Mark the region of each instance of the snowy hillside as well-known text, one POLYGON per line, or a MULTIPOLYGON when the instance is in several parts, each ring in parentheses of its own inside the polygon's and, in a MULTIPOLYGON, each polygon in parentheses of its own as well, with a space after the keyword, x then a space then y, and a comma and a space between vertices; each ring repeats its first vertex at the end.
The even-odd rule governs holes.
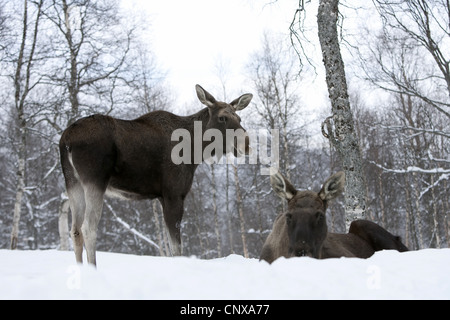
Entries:
POLYGON ((271 265, 254 259, 246 259, 235 254, 224 258, 208 260, 185 257, 172 258, 128 255, 101 252, 97 252, 98 270, 88 266, 76 266, 73 252, 49 251, 18 251, 0 250, 0 299, 267 299, 450 299, 450 249, 428 249, 414 252, 400 253, 393 251, 385 251, 379 252, 369 259, 343 258, 339 259, 317 260, 310 258, 279 259, 271 265))

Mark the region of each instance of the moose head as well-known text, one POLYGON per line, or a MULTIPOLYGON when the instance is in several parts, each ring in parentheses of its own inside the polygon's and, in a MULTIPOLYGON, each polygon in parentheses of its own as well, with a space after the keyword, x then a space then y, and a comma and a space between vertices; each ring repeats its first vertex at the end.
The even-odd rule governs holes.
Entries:
POLYGON ((288 208, 284 216, 286 223, 289 244, 288 251, 290 256, 308 256, 316 258, 320 258, 322 246, 327 236, 326 210, 328 202, 340 195, 344 188, 345 184, 345 175, 342 171, 333 175, 325 181, 322 188, 318 193, 310 191, 298 191, 281 173, 277 172, 270 176, 271 185, 276 194, 282 198, 288 200, 288 208))
POLYGON ((236 157, 240 156, 249 155, 251 152, 249 141, 249 137, 245 129, 241 125, 241 119, 235 112, 242 110, 248 106, 252 99, 253 95, 249 93, 243 95, 229 103, 217 101, 213 96, 199 85, 196 85, 196 90, 197 96, 201 103, 208 107, 209 113, 209 120, 206 126, 206 130, 211 129, 215 129, 220 131, 222 136, 227 138, 223 140, 223 149, 224 153, 233 152, 236 157))

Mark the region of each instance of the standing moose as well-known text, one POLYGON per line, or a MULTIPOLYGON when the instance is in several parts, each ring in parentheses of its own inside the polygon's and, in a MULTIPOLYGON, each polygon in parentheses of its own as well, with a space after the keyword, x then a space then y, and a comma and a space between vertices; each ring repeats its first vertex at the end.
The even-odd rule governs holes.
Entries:
POLYGON ((365 220, 357 220, 352 222, 348 234, 328 233, 325 214, 328 202, 341 194, 345 185, 345 172, 338 172, 327 179, 322 188, 318 193, 310 191, 298 191, 293 186, 281 173, 277 172, 270 177, 272 187, 277 195, 284 199, 288 200, 288 207, 287 212, 279 214, 276 218, 271 232, 266 240, 261 253, 260 259, 271 263, 276 259, 280 257, 308 256, 321 259, 336 257, 351 257, 368 258, 377 251, 385 249, 394 249, 401 252, 408 251, 407 247, 402 243, 399 237, 393 235, 375 223, 365 220))
MULTIPOLYGON (((194 137, 194 128, 200 128, 202 136, 209 129, 214 129, 222 135, 223 146, 222 153, 234 151, 235 156, 250 154, 249 137, 240 124, 241 120, 236 112, 248 106, 252 98, 252 94, 244 94, 230 103, 219 102, 209 93, 197 84, 196 91, 198 98, 206 107, 197 113, 189 116, 180 116, 164 111, 154 111, 133 120, 122 120, 103 115, 94 115, 80 119, 68 127, 63 133, 59 144, 62 167, 72 215, 72 226, 71 233, 77 263, 82 261, 83 243, 86 248, 88 263, 96 265, 96 249, 97 227, 102 211, 104 195, 118 197, 124 199, 151 199, 158 198, 162 204, 165 223, 170 235, 171 252, 175 255, 181 255, 181 244, 180 227, 184 209, 184 200, 191 187, 195 170, 199 163, 193 160, 199 158, 198 152, 203 152, 206 146, 204 141, 197 147, 192 140, 192 161, 175 164, 172 158, 172 150, 176 142, 172 141, 172 133, 178 129, 186 130, 194 137), (225 139, 226 133, 231 130, 238 133, 233 139, 225 139)), ((200 162, 206 159, 201 153, 200 162)))

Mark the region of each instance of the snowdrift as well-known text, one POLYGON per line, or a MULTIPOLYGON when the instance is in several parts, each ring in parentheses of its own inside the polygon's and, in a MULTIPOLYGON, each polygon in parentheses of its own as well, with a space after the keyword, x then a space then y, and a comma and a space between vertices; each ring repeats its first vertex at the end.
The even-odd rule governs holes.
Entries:
POLYGON ((97 253, 98 268, 76 264, 73 252, 50 251, 18 251, 0 250, 0 299, 195 299, 213 300, 218 299, 248 300, 283 299, 450 299, 450 249, 428 249, 419 251, 400 253, 393 251, 380 251, 369 259, 347 258, 320 260, 305 257, 288 259, 280 258, 271 265, 257 259, 246 259, 238 255, 231 255, 224 258, 203 260, 192 257, 162 257, 140 256, 101 252, 97 253))

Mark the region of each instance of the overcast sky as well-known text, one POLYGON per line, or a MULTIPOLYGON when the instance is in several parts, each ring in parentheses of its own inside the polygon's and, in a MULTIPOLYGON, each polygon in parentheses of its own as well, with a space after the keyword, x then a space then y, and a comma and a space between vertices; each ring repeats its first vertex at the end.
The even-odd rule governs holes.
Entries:
MULTIPOLYGON (((275 34, 289 41, 289 26, 298 5, 298 1, 288 0, 272 2, 268 0, 153 0, 129 0, 125 2, 147 17, 150 25, 146 34, 149 38, 151 49, 156 55, 159 67, 168 72, 167 79, 178 99, 177 104, 187 103, 196 99, 194 87, 197 82, 214 95, 220 87, 217 68, 217 64, 221 63, 226 66, 227 94, 232 96, 251 91, 251 86, 245 79, 245 67, 252 53, 260 49, 264 32, 275 34)), ((310 12, 315 17, 316 13, 310 12)), ((218 97, 223 93, 219 92, 218 97)))

